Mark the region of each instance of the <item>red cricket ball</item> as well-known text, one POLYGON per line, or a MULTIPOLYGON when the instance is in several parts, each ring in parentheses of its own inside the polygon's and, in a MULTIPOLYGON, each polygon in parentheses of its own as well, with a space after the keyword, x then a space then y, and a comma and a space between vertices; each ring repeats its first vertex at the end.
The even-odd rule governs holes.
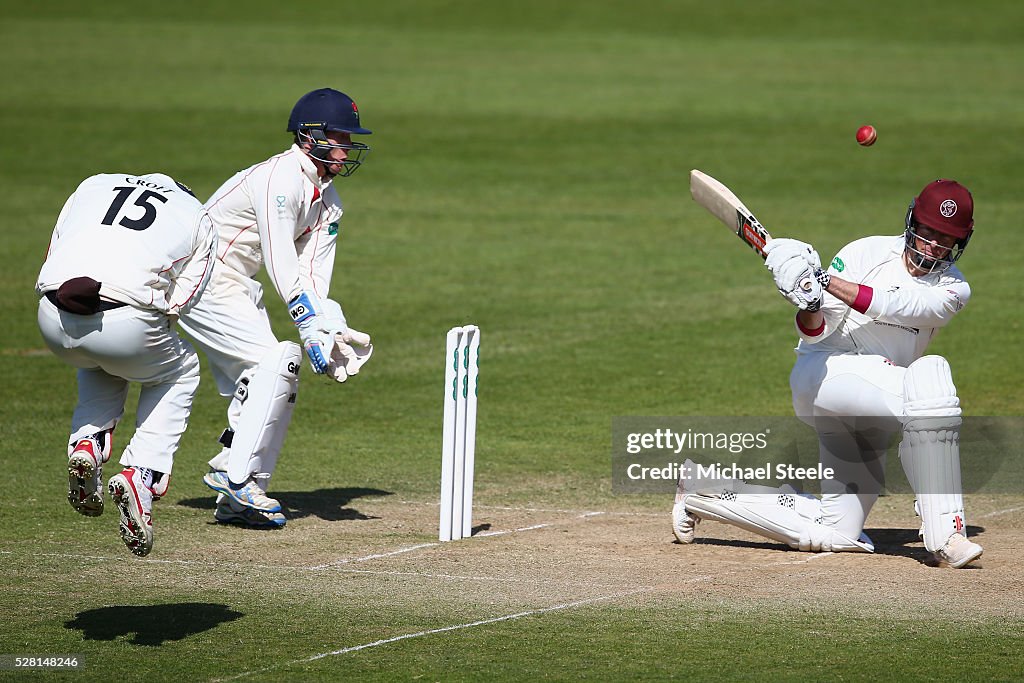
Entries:
POLYGON ((877 136, 877 131, 872 125, 864 125, 857 130, 856 137, 857 142, 862 146, 870 146, 875 143, 877 136))

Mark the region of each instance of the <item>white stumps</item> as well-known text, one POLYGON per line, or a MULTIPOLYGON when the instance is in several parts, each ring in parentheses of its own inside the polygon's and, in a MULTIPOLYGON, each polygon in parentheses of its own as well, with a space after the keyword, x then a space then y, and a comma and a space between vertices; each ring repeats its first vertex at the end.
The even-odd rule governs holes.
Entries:
POLYGON ((445 386, 441 481, 439 541, 457 540, 472 535, 472 508, 475 450, 480 330, 475 326, 454 327, 447 333, 445 364, 445 386))

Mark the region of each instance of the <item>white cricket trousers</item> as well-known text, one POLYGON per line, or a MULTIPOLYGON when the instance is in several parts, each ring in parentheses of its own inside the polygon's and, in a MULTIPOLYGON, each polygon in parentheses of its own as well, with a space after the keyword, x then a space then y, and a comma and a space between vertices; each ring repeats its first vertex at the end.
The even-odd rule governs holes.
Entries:
POLYGON ((899 417, 903 411, 903 385, 906 369, 894 365, 883 356, 834 353, 813 351, 799 355, 790 377, 794 410, 797 417, 817 430, 819 442, 819 458, 823 466, 835 469, 835 479, 822 481, 822 524, 833 527, 851 539, 857 538, 884 482, 885 453, 893 437, 901 428, 899 417))
POLYGON ((202 297, 190 311, 181 318, 179 324, 210 361, 219 392, 222 396, 232 397, 242 376, 257 367, 264 356, 278 345, 262 300, 262 287, 259 282, 229 268, 217 259, 210 281, 202 297))
POLYGON ((123 414, 129 383, 141 384, 135 431, 120 459, 121 465, 145 467, 170 475, 174 456, 187 425, 192 402, 200 380, 198 356, 191 345, 177 334, 167 316, 157 311, 126 306, 90 315, 78 315, 61 311, 43 296, 38 307, 38 323, 45 343, 59 359, 78 369, 78 402, 73 414, 69 442, 73 444, 79 439, 113 427, 123 414))

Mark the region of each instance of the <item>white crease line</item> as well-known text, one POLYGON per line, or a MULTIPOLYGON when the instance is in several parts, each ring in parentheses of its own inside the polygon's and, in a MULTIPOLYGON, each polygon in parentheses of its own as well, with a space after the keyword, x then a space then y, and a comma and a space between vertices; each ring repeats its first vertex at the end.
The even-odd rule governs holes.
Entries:
MULTIPOLYGON (((555 512, 564 514, 612 515, 626 517, 665 517, 669 512, 617 512, 610 510, 567 510, 560 508, 538 508, 512 507, 501 505, 481 505, 474 503, 473 508, 477 510, 504 510, 510 512, 555 512)), ((436 508, 441 504, 422 501, 394 501, 384 498, 360 498, 359 502, 370 503, 394 503, 398 505, 418 505, 430 508, 436 508)))
MULTIPOLYGON (((540 528, 547 528, 559 522, 548 522, 543 524, 536 524, 529 526, 521 526, 518 528, 512 528, 502 531, 480 531, 476 536, 481 537, 504 536, 508 533, 517 533, 520 531, 531 531, 540 528)), ((581 515, 577 515, 572 519, 585 519, 599 515, 608 514, 603 512, 586 512, 581 515)))
MULTIPOLYGON (((393 576, 405 576, 427 578, 434 578, 464 581, 473 581, 507 583, 522 583, 535 584, 537 579, 531 578, 509 577, 471 576, 443 574, 436 574, 421 572, 411 572, 376 570, 337 569, 338 572, 345 573, 393 576)), ((619 588, 619 584, 578 583, 574 582, 569 584, 575 587, 594 588, 619 588)), ((546 584, 554 584, 550 581, 545 581, 546 584)))
POLYGON ((504 535, 519 532, 551 527, 553 524, 548 523, 530 526, 518 528, 509 530, 480 532, 475 536, 482 537, 491 537, 504 535))
MULTIPOLYGON (((328 657, 341 655, 409 639, 507 621, 529 616, 552 612, 652 591, 653 587, 646 587, 635 590, 606 596, 584 599, 572 602, 462 624, 426 630, 339 649, 305 658, 282 663, 266 668, 241 673, 231 677, 212 680, 217 682, 234 680, 271 671, 282 667, 311 662, 328 657)), ((736 570, 725 572, 724 576, 781 565, 789 565, 806 563, 822 557, 834 555, 831 551, 817 554, 805 559, 751 566, 736 570)), ((687 579, 682 583, 696 583, 722 577, 718 575, 704 575, 687 579)))
POLYGON ((384 553, 373 554, 356 558, 349 558, 338 560, 334 562, 308 567, 312 570, 319 570, 328 569, 336 566, 350 563, 361 562, 389 557, 406 553, 425 548, 438 546, 440 544, 435 542, 416 545, 384 553))
POLYGON ((992 517, 999 516, 1019 511, 1024 510, 1024 506, 1017 506, 1019 507, 1010 508, 1002 510, 992 512, 977 516, 979 519, 992 517))
MULTIPOLYGON (((372 575, 383 577, 412 577, 422 579, 441 579, 447 581, 464 581, 493 582, 497 584, 537 584, 536 579, 513 577, 473 577, 469 575, 446 573, 432 573, 428 571, 392 571, 385 569, 349 569, 338 566, 326 567, 339 573, 352 573, 372 575)), ((164 560, 133 558, 133 562, 145 562, 157 564, 173 564, 194 565, 206 567, 262 569, 308 570, 324 571, 321 568, 286 564, 243 564, 235 562, 219 562, 195 560, 164 560)), ((74 555, 70 553, 27 553, 33 557, 54 557, 93 560, 100 562, 117 562, 124 557, 105 557, 101 555, 74 555)), ((565 586, 595 589, 618 588, 618 584, 582 584, 577 581, 565 586)), ((0 550, 0 555, 15 555, 14 551, 0 550)))
MULTIPOLYGON (((233 563, 213 561, 183 560, 169 560, 150 558, 132 558, 133 562, 157 564, 168 564, 225 567, 235 567, 266 570, 275 569, 322 571, 336 568, 346 564, 358 563, 400 555, 422 549, 441 546, 441 542, 432 542, 397 549, 389 552, 377 553, 354 558, 345 558, 328 563, 312 566, 298 565, 265 565, 249 563, 233 563)), ((71 558, 84 560, 115 561, 121 558, 65 553, 29 553, 29 555, 40 557, 71 558)), ((551 527, 558 522, 553 522, 501 531, 477 533, 473 537, 491 537, 551 527)), ((581 519, 604 514, 604 512, 587 512, 575 517, 581 519)), ((0 550, 0 554, 13 555, 13 552, 0 550)))
POLYGON ((212 680, 216 681, 228 681, 268 672, 283 667, 311 662, 328 657, 345 654, 409 639, 503 622, 536 615, 569 609, 589 604, 626 597, 650 591, 650 587, 637 590, 585 599, 557 605, 514 613, 482 620, 410 633, 319 654, 302 659, 281 663, 262 669, 245 672, 226 678, 212 680))

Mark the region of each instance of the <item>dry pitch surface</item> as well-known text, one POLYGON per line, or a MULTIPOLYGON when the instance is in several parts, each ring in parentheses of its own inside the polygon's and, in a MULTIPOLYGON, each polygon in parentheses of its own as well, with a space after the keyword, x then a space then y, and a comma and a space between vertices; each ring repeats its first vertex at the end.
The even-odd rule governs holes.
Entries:
MULTIPOLYGON (((85 584, 117 560, 120 583, 148 586, 150 598, 191 585, 230 596, 244 593, 259 602, 303 601, 338 614, 342 623, 347 613, 378 613, 382 618, 362 639, 348 631, 316 632, 302 648, 254 662, 239 677, 273 676, 273 671, 370 650, 397 647, 402 640, 450 638, 450 633, 602 605, 630 608, 679 605, 734 609, 748 605, 764 610, 830 609, 874 620, 952 613, 959 619, 1024 618, 1019 560, 1024 543, 1024 496, 969 496, 970 535, 985 547, 985 554, 971 569, 955 570, 927 566, 927 555, 917 537, 910 497, 897 495, 882 498, 870 516, 868 532, 879 550, 874 554, 799 553, 722 524, 702 522, 694 545, 679 545, 671 538, 668 508, 625 511, 477 506, 475 537, 450 544, 433 541, 437 504, 370 497, 358 500, 358 511, 342 508, 334 520, 296 510, 285 531, 259 531, 201 523, 158 526, 157 549, 149 558, 126 561, 121 554, 4 551, 8 568, 47 580, 78 575, 85 584), (414 616, 396 621, 384 616, 405 610, 414 616)), ((156 511, 187 508, 194 512, 195 501, 164 502, 156 511)))

